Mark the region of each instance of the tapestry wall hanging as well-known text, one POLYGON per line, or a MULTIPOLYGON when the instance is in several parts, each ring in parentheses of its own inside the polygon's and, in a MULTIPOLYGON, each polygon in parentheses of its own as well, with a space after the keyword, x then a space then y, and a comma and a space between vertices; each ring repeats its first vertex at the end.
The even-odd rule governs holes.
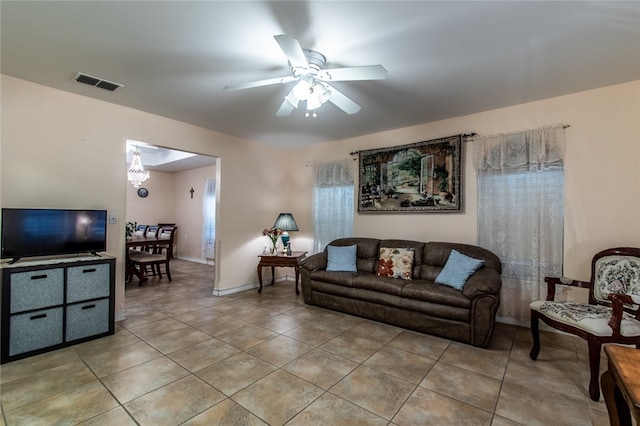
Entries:
POLYGON ((359 151, 359 194, 358 211, 363 213, 410 212, 460 212, 462 203, 461 180, 461 166, 462 134, 444 138, 393 147, 359 151))

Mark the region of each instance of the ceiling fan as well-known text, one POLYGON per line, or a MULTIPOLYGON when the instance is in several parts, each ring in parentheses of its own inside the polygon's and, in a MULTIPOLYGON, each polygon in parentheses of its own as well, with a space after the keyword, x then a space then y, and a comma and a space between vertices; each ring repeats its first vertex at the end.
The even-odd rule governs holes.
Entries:
POLYGON ((224 90, 236 90, 252 88, 276 84, 296 83, 284 99, 282 104, 276 114, 278 116, 288 116, 298 107, 301 101, 305 101, 307 109, 305 116, 317 117, 316 110, 327 101, 332 103, 348 114, 355 114, 361 109, 359 105, 329 84, 327 82, 340 81, 371 80, 385 79, 388 71, 381 65, 372 65, 343 68, 325 69, 326 57, 319 52, 302 48, 298 40, 286 35, 275 35, 275 39, 287 57, 292 72, 291 76, 280 77, 250 82, 236 85, 226 86, 224 90))

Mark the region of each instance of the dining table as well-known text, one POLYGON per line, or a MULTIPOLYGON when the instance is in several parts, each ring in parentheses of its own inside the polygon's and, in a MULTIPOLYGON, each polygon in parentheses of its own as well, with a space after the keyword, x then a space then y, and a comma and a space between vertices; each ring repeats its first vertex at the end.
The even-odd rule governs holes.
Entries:
POLYGON ((155 236, 134 235, 126 239, 126 265, 127 277, 131 277, 135 275, 139 279, 140 283, 147 281, 149 279, 145 277, 144 278, 142 272, 132 264, 129 260, 130 251, 140 247, 143 250, 152 252, 157 248, 163 246, 169 246, 171 240, 164 238, 159 238, 155 236))

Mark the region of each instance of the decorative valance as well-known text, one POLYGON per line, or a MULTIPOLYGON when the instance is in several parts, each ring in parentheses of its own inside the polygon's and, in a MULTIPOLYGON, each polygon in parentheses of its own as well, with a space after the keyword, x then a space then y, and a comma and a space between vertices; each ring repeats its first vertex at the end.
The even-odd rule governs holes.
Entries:
POLYGON ((313 182, 314 186, 343 185, 348 185, 354 183, 353 165, 354 161, 347 159, 337 161, 317 163, 314 164, 314 178, 313 182))
POLYGON ((475 147, 473 161, 476 170, 488 170, 507 169, 536 164, 541 165, 563 162, 565 150, 565 138, 564 131, 565 125, 559 124, 540 128, 502 134, 483 136, 477 136, 473 138, 475 147))

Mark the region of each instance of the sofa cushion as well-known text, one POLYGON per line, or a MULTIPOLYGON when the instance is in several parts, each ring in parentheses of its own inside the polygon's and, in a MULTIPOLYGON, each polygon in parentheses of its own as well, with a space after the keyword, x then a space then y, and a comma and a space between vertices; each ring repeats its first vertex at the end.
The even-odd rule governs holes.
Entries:
POLYGON ((414 257, 414 250, 410 248, 401 248, 381 247, 379 254, 378 264, 376 272, 376 276, 381 276, 399 278, 406 280, 411 280, 414 257))
POLYGON ((406 299, 420 300, 437 304, 467 308, 471 308, 471 299, 467 298, 463 293, 451 287, 436 284, 432 281, 422 280, 414 280, 403 286, 401 296, 406 299))
MULTIPOLYGON (((398 297, 387 293, 361 288, 336 286, 325 282, 311 281, 315 300, 331 298, 334 302, 329 305, 319 304, 344 312, 350 312, 360 316, 370 315, 378 321, 383 320, 379 315, 383 315, 387 321, 391 320, 388 313, 384 313, 384 307, 391 307, 401 310, 393 312, 393 317, 413 317, 416 312, 429 316, 424 319, 428 322, 437 322, 460 321, 466 323, 470 322, 470 311, 468 307, 461 307, 398 297)), ((401 285, 411 285, 409 281, 390 279, 401 285)), ((416 325, 419 329, 427 324, 416 325)))
POLYGON ((357 258, 356 263, 358 271, 373 273, 376 269, 380 240, 377 239, 361 237, 362 238, 354 237, 346 238, 337 239, 331 242, 330 245, 335 246, 344 246, 357 245, 357 258))
POLYGON ((337 246, 327 245, 327 264, 326 271, 338 271, 355 272, 357 271, 356 262, 357 245, 343 246, 337 246))
POLYGON ((324 270, 326 269, 327 261, 327 254, 326 250, 304 258, 300 262, 301 270, 313 271, 324 270))
POLYGON ((346 272, 342 271, 334 272, 323 270, 318 270, 310 272, 310 278, 315 281, 321 281, 346 287, 351 287, 353 279, 359 274, 356 272, 346 272))
POLYGON ((401 296, 402 292, 402 288, 409 282, 406 280, 399 280, 391 277, 383 276, 378 276, 374 274, 360 274, 352 279, 351 284, 354 288, 361 288, 394 295, 401 296))
POLYGON ((501 260, 492 252, 481 247, 467 244, 444 242, 427 242, 424 248, 420 278, 434 281, 448 260, 451 250, 455 250, 467 256, 477 259, 484 260, 484 267, 495 269, 500 275, 502 268, 501 260))
POLYGON ((484 261, 470 257, 460 253, 456 249, 452 250, 446 263, 443 269, 435 279, 435 283, 447 285, 461 291, 468 278, 484 264, 484 261))

